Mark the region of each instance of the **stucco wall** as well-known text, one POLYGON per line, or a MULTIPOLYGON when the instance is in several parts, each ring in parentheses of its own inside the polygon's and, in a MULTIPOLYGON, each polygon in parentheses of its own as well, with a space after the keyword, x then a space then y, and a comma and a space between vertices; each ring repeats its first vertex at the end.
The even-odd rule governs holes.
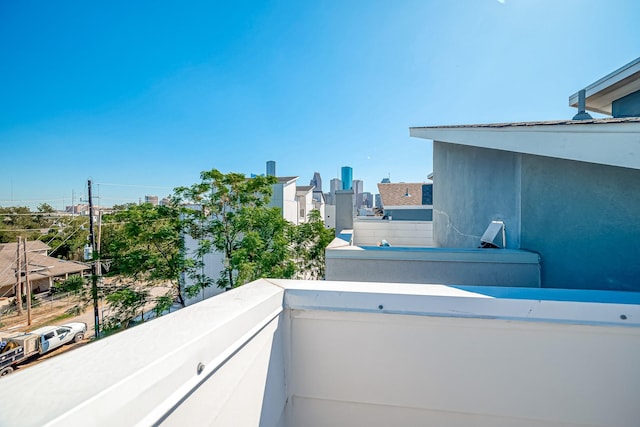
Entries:
POLYGON ((527 155, 522 156, 522 247, 540 253, 542 260, 542 282, 544 287, 626 290, 640 291, 640 171, 631 169, 527 155))
POLYGON ((519 248, 520 215, 519 211, 520 167, 520 155, 515 153, 444 143, 435 141, 434 146, 434 173, 433 200, 434 242, 436 247, 463 248, 477 248, 480 244, 480 238, 492 220, 501 220, 505 222, 506 232, 507 248, 519 248))
POLYGON ((436 142, 434 146, 434 244, 439 247, 476 247, 483 232, 491 220, 504 220, 506 227, 507 247, 524 249, 540 253, 542 287, 624 290, 640 291, 640 171, 632 169, 502 151, 436 142))
POLYGON ((371 249, 365 250, 351 246, 344 248, 328 248, 326 252, 326 265, 325 274, 326 280, 383 282, 398 283, 423 283, 457 285, 508 286, 513 287, 540 287, 540 266, 537 254, 522 251, 481 249, 462 251, 458 250, 438 249, 431 251, 413 251, 409 248, 405 249, 395 248, 391 251, 371 249))

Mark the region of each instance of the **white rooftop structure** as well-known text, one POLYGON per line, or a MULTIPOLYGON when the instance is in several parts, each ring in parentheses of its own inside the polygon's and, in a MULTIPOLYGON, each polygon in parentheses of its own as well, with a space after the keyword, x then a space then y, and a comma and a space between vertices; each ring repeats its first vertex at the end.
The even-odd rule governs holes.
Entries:
POLYGON ((640 295, 635 293, 426 285, 311 281, 260 280, 2 378, 1 382, 2 426, 134 426, 163 425, 270 426, 504 426, 636 426, 640 416, 640 363, 640 295))

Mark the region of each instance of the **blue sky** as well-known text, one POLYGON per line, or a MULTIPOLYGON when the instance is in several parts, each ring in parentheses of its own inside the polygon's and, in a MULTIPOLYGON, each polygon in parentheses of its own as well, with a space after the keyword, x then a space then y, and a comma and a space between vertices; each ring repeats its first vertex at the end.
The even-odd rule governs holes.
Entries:
POLYGON ((278 175, 300 175, 299 185, 307 185, 315 170, 321 172, 325 192, 342 165, 353 166, 354 178, 364 179, 365 191, 377 192, 375 184, 388 175, 393 182, 422 182, 432 169, 431 143, 407 136, 409 126, 566 119, 576 112, 567 106, 570 94, 640 56, 640 3, 633 1, 522 0, 416 1, 337 0, 333 1, 187 1, 31 2, 0 1, 0 206, 50 204, 59 209, 86 194, 86 180, 92 178, 102 205, 135 201, 147 194, 168 195, 174 187, 198 182, 200 171, 216 168, 225 172, 264 173, 266 160, 276 160, 278 175))

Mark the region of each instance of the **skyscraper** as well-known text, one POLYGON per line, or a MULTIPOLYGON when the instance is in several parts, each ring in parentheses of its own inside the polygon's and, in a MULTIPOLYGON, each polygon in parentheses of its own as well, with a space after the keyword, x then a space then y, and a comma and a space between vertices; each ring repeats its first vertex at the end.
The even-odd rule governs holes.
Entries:
POLYGON ((266 162, 266 172, 267 176, 276 176, 276 162, 272 160, 266 162))
POLYGON ((343 166, 341 170, 342 180, 342 188, 343 190, 347 190, 352 189, 352 180, 353 172, 351 167, 347 166, 343 166))
POLYGON ((358 179, 352 181, 352 188, 354 192, 354 200, 355 206, 357 209, 361 207, 363 203, 363 181, 361 180, 356 180, 358 179))
POLYGON ((314 191, 318 191, 322 192, 322 180, 319 172, 315 172, 312 179, 311 178, 310 185, 311 185, 315 187, 314 191))
POLYGON ((330 205, 335 205, 335 192, 342 189, 342 184, 341 180, 337 178, 333 178, 330 182, 330 191, 328 194, 327 201, 326 203, 330 205))

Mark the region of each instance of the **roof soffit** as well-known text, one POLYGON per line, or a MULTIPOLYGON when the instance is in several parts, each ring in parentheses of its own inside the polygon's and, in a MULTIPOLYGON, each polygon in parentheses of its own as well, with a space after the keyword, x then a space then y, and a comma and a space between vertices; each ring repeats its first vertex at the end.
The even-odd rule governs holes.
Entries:
POLYGON ((640 120, 614 123, 600 123, 561 125, 542 125, 491 127, 487 126, 438 127, 410 128, 410 136, 450 143, 571 160, 636 169, 640 169, 640 120))

